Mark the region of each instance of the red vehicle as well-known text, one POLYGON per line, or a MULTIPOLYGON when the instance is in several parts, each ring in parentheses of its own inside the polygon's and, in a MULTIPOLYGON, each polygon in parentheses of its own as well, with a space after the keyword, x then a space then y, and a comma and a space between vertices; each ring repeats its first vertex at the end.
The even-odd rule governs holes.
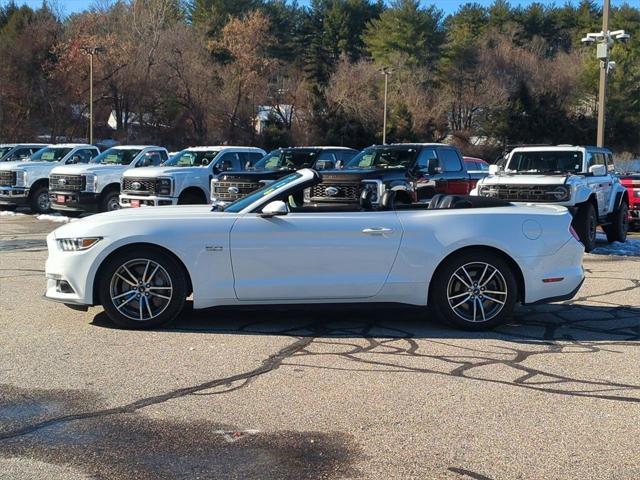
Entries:
POLYGON ((488 175, 489 171, 489 163, 482 159, 475 157, 464 156, 463 158, 467 171, 471 174, 472 182, 470 186, 471 189, 475 188, 477 181, 484 176, 488 175))
POLYGON ((620 175, 620 182, 627 189, 629 200, 629 226, 631 230, 640 231, 640 172, 623 175, 620 175))

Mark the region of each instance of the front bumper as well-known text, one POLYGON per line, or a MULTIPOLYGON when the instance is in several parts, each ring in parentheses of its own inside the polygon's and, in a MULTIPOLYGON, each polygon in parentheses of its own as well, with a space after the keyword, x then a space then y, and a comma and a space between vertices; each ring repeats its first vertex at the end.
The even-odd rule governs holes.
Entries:
POLYGON ((54 191, 50 193, 51 207, 53 210, 66 211, 99 212, 100 194, 91 192, 76 192, 54 191))
POLYGON ((14 187, 16 186, 8 187, 4 186, 0 188, 0 205, 13 205, 17 206, 26 204, 28 200, 29 189, 22 187, 14 187))
POLYGON ((152 196, 133 195, 127 194, 121 194, 119 198, 120 206, 123 208, 131 208, 137 206, 159 206, 178 205, 178 197, 152 196))

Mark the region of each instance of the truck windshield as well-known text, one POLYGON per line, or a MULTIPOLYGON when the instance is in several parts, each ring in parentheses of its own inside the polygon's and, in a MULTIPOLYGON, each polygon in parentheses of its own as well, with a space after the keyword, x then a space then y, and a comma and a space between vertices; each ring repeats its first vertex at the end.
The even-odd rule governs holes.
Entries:
POLYGON ((111 148, 92 159, 90 163, 109 165, 129 165, 138 155, 143 150, 139 149, 111 148))
POLYGON ((582 171, 583 159, 583 154, 579 151, 528 151, 526 152, 514 152, 505 170, 515 172, 522 174, 559 173, 578 173, 582 171))
POLYGON ((227 212, 236 213, 242 210, 253 203, 279 189, 293 182, 302 176, 300 173, 295 172, 280 179, 279 180, 253 192, 246 196, 233 202, 225 207, 224 207, 223 211, 227 212))
POLYGON ((200 166, 204 167, 209 165, 220 152, 215 150, 202 151, 184 150, 174 156, 164 163, 165 166, 187 167, 200 166))
POLYGON ((67 147, 46 147, 39 150, 30 157, 31 161, 39 161, 56 162, 60 160, 66 156, 72 149, 67 147))
POLYGON ((364 150, 353 158, 347 165, 347 168, 360 168, 364 169, 373 168, 409 168, 412 164, 416 156, 417 150, 413 148, 406 148, 402 149, 394 148, 370 148, 364 150))
POLYGON ((314 150, 277 150, 270 153, 254 164, 254 168, 257 169, 275 170, 288 169, 294 169, 313 168, 318 152, 314 150))
POLYGON ((0 159, 6 155, 13 147, 9 146, 4 147, 0 146, 0 159))

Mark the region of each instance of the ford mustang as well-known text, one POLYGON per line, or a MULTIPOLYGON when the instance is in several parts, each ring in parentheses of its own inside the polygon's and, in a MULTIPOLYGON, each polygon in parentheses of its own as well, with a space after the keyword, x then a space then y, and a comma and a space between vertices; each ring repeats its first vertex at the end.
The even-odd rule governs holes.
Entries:
POLYGON ((151 207, 98 214, 60 227, 47 237, 49 256, 46 264, 47 298, 81 310, 100 304, 114 323, 130 328, 151 328, 176 320, 191 294, 195 310, 224 305, 312 304, 325 303, 399 303, 428 307, 435 317, 466 329, 490 328, 509 319, 517 303, 531 304, 572 298, 584 280, 582 264, 583 247, 570 226, 571 216, 565 207, 514 205, 504 200, 480 197, 436 196, 428 203, 394 205, 394 191, 388 190, 374 206, 365 190, 358 205, 312 204, 304 201, 304 190, 323 181, 320 172, 303 168, 215 212, 207 205, 151 207))

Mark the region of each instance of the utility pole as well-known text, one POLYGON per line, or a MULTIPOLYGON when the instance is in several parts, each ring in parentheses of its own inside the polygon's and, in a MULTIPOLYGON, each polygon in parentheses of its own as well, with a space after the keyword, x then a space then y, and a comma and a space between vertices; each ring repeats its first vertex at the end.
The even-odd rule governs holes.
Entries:
POLYGON ((95 55, 104 51, 104 47, 94 46, 82 46, 80 49, 84 54, 89 56, 89 98, 90 96, 89 105, 89 144, 93 144, 93 59, 95 55))
POLYGON ((610 51, 616 39, 625 42, 631 37, 623 30, 609 31, 609 22, 610 0, 603 0, 603 20, 601 32, 589 33, 581 41, 586 44, 597 43, 597 58, 600 62, 599 88, 598 99, 597 143, 597 147, 603 147, 605 142, 605 123, 608 75, 615 67, 615 62, 610 61, 610 51))
POLYGON ((383 120, 383 124, 382 145, 386 144, 387 118, 387 107, 388 85, 388 76, 394 72, 393 68, 384 67, 379 70, 384 76, 385 80, 384 87, 384 101, 383 120))

